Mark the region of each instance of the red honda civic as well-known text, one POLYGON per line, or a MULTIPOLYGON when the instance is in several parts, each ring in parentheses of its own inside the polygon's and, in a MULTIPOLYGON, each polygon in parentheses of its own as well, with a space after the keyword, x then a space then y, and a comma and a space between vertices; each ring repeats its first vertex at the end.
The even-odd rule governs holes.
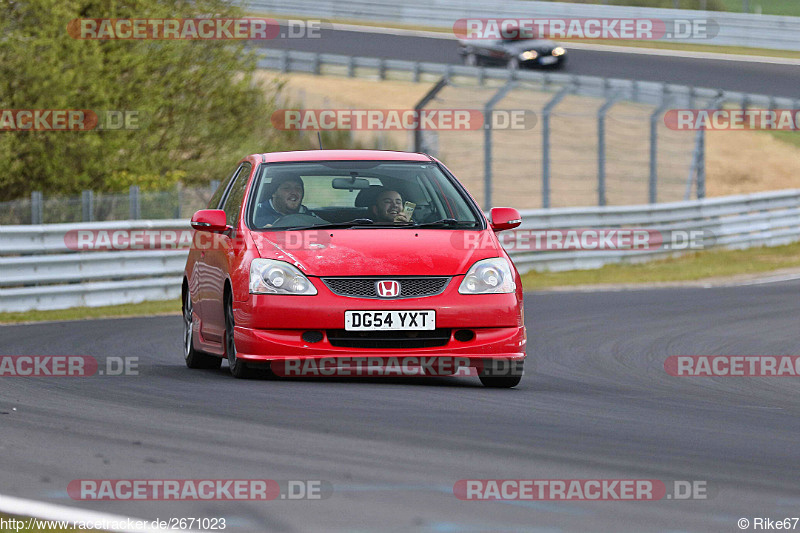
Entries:
POLYGON ((474 369, 484 386, 513 387, 520 382, 526 345, 520 276, 494 233, 520 225, 520 214, 513 208, 492 208, 490 221, 452 173, 438 160, 426 154, 362 150, 321 150, 256 154, 244 158, 211 198, 209 206, 193 215, 194 238, 185 269, 182 289, 185 362, 191 368, 218 368, 226 357, 232 374, 242 379, 270 369, 280 375, 294 375, 288 369, 327 369, 322 375, 348 375, 355 362, 402 361, 403 370, 418 369, 421 375, 452 375, 463 369, 474 369), (440 366, 447 359, 452 366, 440 366))

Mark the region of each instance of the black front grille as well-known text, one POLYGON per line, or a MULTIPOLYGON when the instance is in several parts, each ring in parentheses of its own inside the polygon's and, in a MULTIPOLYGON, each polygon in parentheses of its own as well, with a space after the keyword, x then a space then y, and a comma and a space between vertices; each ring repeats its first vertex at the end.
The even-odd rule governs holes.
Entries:
POLYGON ((386 299, 396 299, 432 296, 443 292, 450 278, 444 277, 398 278, 385 278, 381 277, 367 278, 352 278, 323 278, 322 280, 331 291, 338 295, 343 296, 361 298, 379 298, 376 287, 376 282, 384 280, 397 281, 400 285, 400 297, 386 299))
POLYGON ((327 330, 327 336, 331 345, 337 347, 383 349, 406 349, 439 347, 444 346, 449 342, 451 335, 451 329, 436 329, 423 331, 372 331, 364 332, 340 330, 327 330))

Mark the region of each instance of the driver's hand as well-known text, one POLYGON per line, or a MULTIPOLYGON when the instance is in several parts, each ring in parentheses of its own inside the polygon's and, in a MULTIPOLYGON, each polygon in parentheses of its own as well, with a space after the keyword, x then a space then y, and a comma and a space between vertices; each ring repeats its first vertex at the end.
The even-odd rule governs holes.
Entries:
POLYGON ((403 213, 398 213, 394 218, 393 222, 397 224, 404 223, 409 223, 410 221, 407 216, 403 213))

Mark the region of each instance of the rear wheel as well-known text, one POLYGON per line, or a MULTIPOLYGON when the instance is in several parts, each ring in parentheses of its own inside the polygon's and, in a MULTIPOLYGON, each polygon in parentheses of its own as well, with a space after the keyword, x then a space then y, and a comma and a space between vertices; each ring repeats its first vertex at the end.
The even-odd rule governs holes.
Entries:
POLYGON ((184 333, 184 356, 187 367, 194 369, 217 369, 221 367, 222 358, 198 351, 193 344, 193 331, 194 327, 193 320, 193 310, 191 298, 188 290, 184 291, 183 311, 184 333))
POLYGON ((230 371, 235 378, 246 379, 254 377, 255 371, 247 366, 245 362, 237 357, 234 335, 234 321, 232 301, 231 293, 227 293, 225 300, 225 348, 230 371))
POLYGON ((488 360, 484 362, 483 368, 479 375, 479 379, 484 386, 492 388, 511 388, 516 386, 520 383, 523 373, 523 361, 488 360))

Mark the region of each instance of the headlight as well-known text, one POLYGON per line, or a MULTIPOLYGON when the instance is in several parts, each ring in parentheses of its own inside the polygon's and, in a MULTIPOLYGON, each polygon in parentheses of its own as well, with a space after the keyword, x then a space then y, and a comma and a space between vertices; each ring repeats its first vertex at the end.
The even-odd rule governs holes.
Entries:
POLYGON ((552 55, 557 57, 560 56, 564 55, 567 51, 562 47, 557 47, 553 49, 552 54, 552 55))
POLYGON ((459 288, 459 294, 485 294, 512 293, 516 291, 516 286, 510 265, 504 258, 492 258, 476 262, 469 270, 466 275, 459 288))
POLYGON ((251 294, 313 295, 317 295, 317 290, 300 270, 286 262, 268 259, 255 259, 251 262, 249 290, 251 294))
POLYGON ((532 60, 537 58, 539 54, 535 51, 526 51, 522 53, 521 53, 519 57, 523 60, 532 60))

